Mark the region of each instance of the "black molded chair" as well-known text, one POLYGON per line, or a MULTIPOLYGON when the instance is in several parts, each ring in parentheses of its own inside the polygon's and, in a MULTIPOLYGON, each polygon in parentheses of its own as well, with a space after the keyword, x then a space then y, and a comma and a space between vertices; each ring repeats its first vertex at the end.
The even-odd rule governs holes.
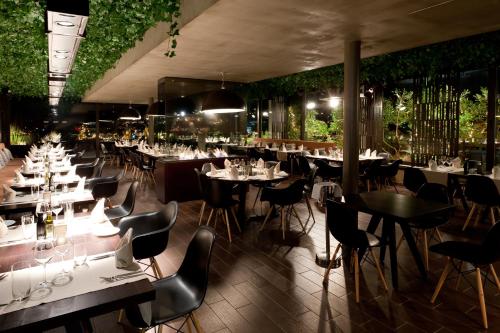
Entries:
POLYGON ((268 161, 276 161, 276 158, 272 151, 269 149, 264 149, 264 151, 263 160, 267 162, 268 161))
POLYGON ((135 205, 135 201, 137 189, 138 185, 139 185, 137 181, 133 181, 130 185, 126 195, 125 199, 121 205, 113 207, 104 211, 105 215, 112 221, 117 221, 117 220, 130 215, 133 211, 135 205))
POLYGON ((296 157, 297 161, 297 164, 302 175, 302 176, 306 177, 310 174, 312 167, 311 163, 308 160, 305 156, 300 155, 296 157))
POLYGON ((104 144, 105 143, 100 143, 101 154, 102 154, 104 162, 105 161, 109 161, 111 165, 112 164, 114 156, 111 153, 106 147, 104 144))
POLYGON ((491 223, 494 224, 496 220, 495 219, 494 207, 500 212, 499 208, 500 202, 500 196, 497 188, 493 180, 487 176, 475 175, 468 175, 465 188, 465 195, 473 204, 473 205, 463 226, 462 230, 465 230, 469 223, 473 215, 477 209, 477 214, 474 225, 478 223, 483 211, 489 213, 491 223))
POLYGON ((251 158, 255 158, 253 159, 257 160, 262 157, 262 155, 257 149, 257 148, 252 147, 247 149, 247 156, 249 161, 251 158))
POLYGON ((179 331, 190 319, 198 333, 202 333, 201 327, 193 312, 201 306, 205 297, 208 284, 208 277, 210 260, 214 242, 215 242, 215 232, 212 228, 205 226, 200 226, 194 235, 189 245, 184 259, 178 271, 174 275, 153 282, 156 292, 156 299, 150 303, 151 305, 152 318, 150 323, 146 323, 142 316, 138 306, 133 306, 126 309, 127 318, 132 325, 140 328, 143 333, 149 328, 164 324, 175 319, 186 316, 185 320, 180 328, 175 330, 179 331))
POLYGON ((122 169, 117 175, 109 177, 105 177, 93 178, 89 180, 88 184, 94 198, 97 200, 101 198, 105 198, 108 203, 108 206, 110 206, 110 198, 116 194, 117 192, 120 180, 123 178, 124 172, 122 169))
POLYGON ((148 180, 150 180, 152 184, 155 184, 155 181, 153 173, 154 168, 151 165, 145 164, 143 160, 142 161, 142 156, 134 152, 130 152, 130 156, 131 156, 134 168, 134 178, 138 180, 141 185, 145 174, 148 180))
POLYGON ((92 163, 89 163, 77 164, 76 171, 76 175, 80 176, 81 177, 91 178, 94 173, 94 169, 97 165, 98 164, 100 159, 96 158, 92 163))
POLYGON ((399 169, 399 167, 402 162, 402 160, 398 159, 400 160, 393 161, 392 163, 385 165, 381 165, 378 169, 378 176, 380 179, 380 185, 381 189, 386 185, 388 185, 393 186, 397 193, 399 193, 397 188, 393 181, 393 179, 396 175, 399 169))
MULTIPOLYGON (((478 295, 484 328, 488 328, 487 316, 483 288, 483 283, 481 273, 488 267, 500 292, 500 282, 495 270, 493 264, 500 261, 500 227, 500 223, 496 222, 489 230, 483 242, 479 244, 463 241, 448 241, 431 246, 430 251, 446 256, 446 265, 441 275, 430 303, 434 303, 448 275, 453 267, 457 270, 459 274, 456 287, 458 290, 461 276, 471 272, 475 271, 478 295), (474 270, 462 271, 464 261, 474 265, 474 270), (454 264, 454 259, 458 260, 461 262, 458 266, 454 264)), ((487 273, 483 272, 487 280, 489 280, 487 273)))
POLYGON ((150 266, 153 271, 154 277, 158 278, 162 278, 163 276, 155 257, 163 252, 167 248, 169 237, 169 233, 176 221, 178 209, 178 205, 176 201, 171 201, 160 211, 136 214, 125 217, 121 219, 118 225, 120 230, 119 235, 123 236, 129 228, 133 228, 132 241, 133 255, 135 259, 140 260, 149 258, 150 262, 147 266, 146 271, 150 266))
POLYGON ((408 167, 404 169, 404 173, 403 184, 407 189, 414 193, 417 193, 422 186, 423 185, 427 183, 427 180, 425 175, 420 168, 408 167))
POLYGON ((362 175, 360 175, 360 179, 366 183, 366 187, 368 192, 372 191, 371 190, 371 184, 374 183, 378 187, 377 179, 379 171, 379 169, 382 164, 383 160, 381 159, 376 159, 378 160, 373 160, 370 164, 364 171, 362 175))
MULTIPOLYGON (((443 239, 439 231, 438 227, 447 223, 449 219, 449 214, 447 212, 436 215, 427 217, 423 219, 413 221, 409 223, 409 226, 417 231, 417 236, 415 237, 418 241, 422 241, 425 269, 429 270, 429 255, 428 250, 429 244, 433 237, 438 239, 441 243, 443 239)), ((428 200, 435 201, 446 204, 450 204, 447 186, 436 183, 425 183, 419 189, 416 196, 423 199, 428 200)), ((402 235, 397 245, 398 250, 405 236, 402 235)))
POLYGON ((338 252, 342 245, 351 249, 351 257, 354 265, 355 277, 355 294, 356 302, 359 303, 359 266, 358 249, 363 248, 368 249, 368 253, 377 269, 379 276, 385 290, 388 290, 387 284, 379 262, 372 250, 372 248, 380 246, 380 240, 374 235, 363 230, 358 229, 357 211, 348 208, 345 204, 331 200, 327 200, 327 222, 330 232, 339 243, 336 248, 324 276, 323 284, 327 286, 329 273, 333 266, 338 252))
POLYGON ((230 228, 228 211, 231 211, 234 221, 240 233, 241 229, 233 207, 238 204, 238 200, 233 199, 232 194, 232 183, 222 181, 215 179, 209 179, 205 174, 201 173, 199 174, 200 184, 200 189, 203 189, 203 199, 211 210, 206 224, 209 225, 212 219, 213 214, 215 210, 214 224, 214 228, 216 228, 219 216, 226 225, 229 241, 232 242, 231 230, 230 228))
POLYGON ((93 171, 92 178, 94 178, 101 177, 104 166, 106 162, 103 158, 95 167, 93 171))
POLYGON ((302 201, 304 194, 304 186, 306 183, 306 179, 297 179, 286 188, 266 187, 263 188, 261 197, 261 201, 269 201, 270 205, 270 208, 260 229, 262 231, 270 217, 274 206, 276 205, 280 206, 280 217, 283 239, 285 239, 286 217, 291 215, 293 213, 300 224, 304 233, 306 233, 305 227, 295 209, 294 205, 302 201), (289 210, 285 211, 286 207, 289 210))
POLYGON ((316 176, 321 178, 325 181, 333 180, 336 181, 341 181, 343 171, 342 166, 334 166, 330 165, 327 161, 320 159, 315 159, 314 164, 319 168, 316 172, 316 176))

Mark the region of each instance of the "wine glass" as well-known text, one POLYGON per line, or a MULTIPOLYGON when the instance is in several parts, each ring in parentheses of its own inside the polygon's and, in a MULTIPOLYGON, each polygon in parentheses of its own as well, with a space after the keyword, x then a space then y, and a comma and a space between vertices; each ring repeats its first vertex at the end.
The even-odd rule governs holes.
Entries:
POLYGON ((56 200, 54 201, 53 201, 51 206, 52 210, 53 213, 57 215, 56 216, 55 221, 57 221, 59 213, 61 212, 63 207, 62 206, 60 201, 56 200))
POLYGON ((44 280, 37 285, 35 289, 31 295, 31 298, 36 299, 42 299, 51 294, 52 290, 50 286, 51 284, 47 281, 46 266, 49 261, 53 258, 54 254, 54 243, 50 240, 45 239, 43 240, 39 240, 35 243, 34 252, 34 258, 36 262, 43 265, 44 276, 44 280))
POLYGON ((69 267, 65 262, 65 256, 67 256, 73 248, 73 244, 67 236, 65 232, 61 234, 57 234, 54 239, 55 252, 60 258, 61 267, 61 271, 55 275, 51 283, 56 286, 62 286, 67 284, 73 280, 71 269, 72 263, 69 267))
POLYGON ((34 222, 34 216, 30 214, 29 215, 25 215, 21 216, 22 228, 24 239, 31 239, 35 234, 36 229, 36 225, 34 222))
POLYGON ((256 162, 255 158, 251 158, 250 160, 250 164, 252 167, 256 167, 256 162))

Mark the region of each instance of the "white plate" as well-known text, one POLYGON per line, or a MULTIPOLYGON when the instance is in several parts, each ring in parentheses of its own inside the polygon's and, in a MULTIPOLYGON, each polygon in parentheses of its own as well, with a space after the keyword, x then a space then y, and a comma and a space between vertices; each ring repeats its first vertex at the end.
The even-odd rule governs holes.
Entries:
POLYGON ((119 233, 120 229, 111 225, 112 224, 105 223, 101 224, 95 224, 92 228, 92 232, 95 236, 100 237, 106 237, 113 236, 119 233))

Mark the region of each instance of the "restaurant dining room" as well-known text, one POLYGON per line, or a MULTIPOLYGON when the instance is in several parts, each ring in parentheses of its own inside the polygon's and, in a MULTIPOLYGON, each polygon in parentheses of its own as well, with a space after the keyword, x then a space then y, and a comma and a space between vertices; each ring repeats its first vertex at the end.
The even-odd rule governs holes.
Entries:
POLYGON ((1 0, 0 9, 0 332, 169 332, 224 333, 395 332, 399 333, 500 332, 500 1, 432 0, 325 1, 277 0, 1 0))

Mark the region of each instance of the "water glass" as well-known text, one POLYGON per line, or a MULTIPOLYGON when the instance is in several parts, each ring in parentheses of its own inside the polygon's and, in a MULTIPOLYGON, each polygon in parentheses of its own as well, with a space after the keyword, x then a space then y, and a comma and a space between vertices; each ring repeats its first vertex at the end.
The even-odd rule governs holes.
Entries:
POLYGON ((14 301, 21 301, 29 297, 31 290, 31 281, 30 270, 31 266, 30 262, 27 261, 15 262, 11 267, 12 287, 12 296, 14 301))
POLYGON ((87 258, 87 247, 86 240, 84 239, 74 239, 73 244, 74 264, 76 266, 82 266, 86 264, 87 258))
POLYGON ((69 225, 72 221, 74 217, 74 202, 69 200, 64 202, 64 219, 66 223, 67 224, 69 225))
POLYGON ((36 228, 36 224, 34 221, 34 216, 32 215, 25 215, 21 216, 22 228, 24 239, 30 239, 34 237, 35 236, 36 228))

